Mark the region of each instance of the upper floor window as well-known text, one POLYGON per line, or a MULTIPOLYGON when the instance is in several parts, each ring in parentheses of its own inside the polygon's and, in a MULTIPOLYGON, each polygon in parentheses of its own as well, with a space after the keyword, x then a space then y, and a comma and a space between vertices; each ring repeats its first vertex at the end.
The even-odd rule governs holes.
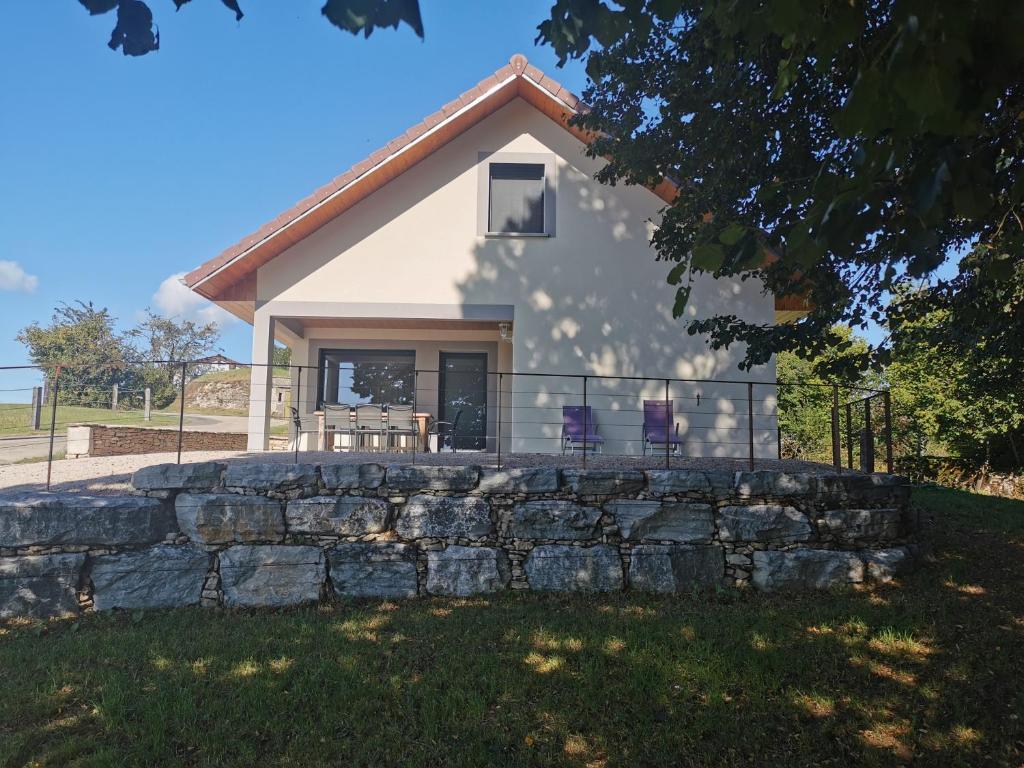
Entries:
POLYGON ((553 237, 555 230, 555 199, 557 188, 555 155, 547 153, 498 152, 479 152, 477 225, 478 235, 496 237, 553 237))
POLYGON ((545 168, 543 164, 494 162, 489 164, 488 232, 512 234, 545 234, 544 219, 544 207, 545 168))

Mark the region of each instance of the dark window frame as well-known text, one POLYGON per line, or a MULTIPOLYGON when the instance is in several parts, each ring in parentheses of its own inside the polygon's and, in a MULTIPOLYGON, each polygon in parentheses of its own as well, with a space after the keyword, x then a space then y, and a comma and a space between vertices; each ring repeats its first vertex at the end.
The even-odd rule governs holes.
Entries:
MULTIPOLYGON (((488 233, 507 235, 538 235, 545 234, 545 199, 546 171, 544 163, 516 163, 492 161, 488 163, 488 233), (530 186, 536 187, 539 181, 539 212, 535 209, 523 214, 517 228, 508 228, 495 222, 495 181, 500 182, 504 181, 519 182, 524 186, 530 182, 534 182, 530 186), (539 228, 534 222, 531 227, 532 214, 539 214, 539 228)), ((521 197, 515 203, 521 205, 521 197)))
POLYGON ((478 236, 488 238, 549 238, 555 236, 556 227, 557 176, 556 155, 549 153, 496 152, 478 152, 477 228, 478 236), (490 208, 490 185, 491 175, 490 168, 491 164, 509 164, 542 165, 544 169, 543 208, 543 232, 511 232, 493 231, 489 230, 490 208))

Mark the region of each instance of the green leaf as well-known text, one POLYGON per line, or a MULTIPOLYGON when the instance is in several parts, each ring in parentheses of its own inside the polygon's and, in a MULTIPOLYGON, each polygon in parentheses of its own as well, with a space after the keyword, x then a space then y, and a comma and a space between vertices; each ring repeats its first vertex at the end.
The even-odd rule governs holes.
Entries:
POLYGON ((732 246, 737 244, 747 233, 747 228, 737 223, 731 223, 722 230, 718 238, 720 242, 727 246, 732 246))
POLYGON ((689 268, 689 264, 685 262, 680 262, 671 269, 667 278, 667 282, 672 285, 678 285, 689 268))
POLYGON ((425 36, 418 0, 326 0, 321 12, 332 24, 353 34, 361 34, 368 38, 377 27, 398 28, 401 23, 408 24, 421 39, 425 36))
POLYGON ((673 317, 677 318, 681 316, 684 312, 689 299, 691 289, 690 284, 677 289, 675 300, 673 306, 673 317))
POLYGON ((726 256, 724 249, 720 245, 711 243, 706 243, 695 246, 692 251, 691 262, 692 267, 699 270, 709 272, 713 272, 721 268, 726 256))

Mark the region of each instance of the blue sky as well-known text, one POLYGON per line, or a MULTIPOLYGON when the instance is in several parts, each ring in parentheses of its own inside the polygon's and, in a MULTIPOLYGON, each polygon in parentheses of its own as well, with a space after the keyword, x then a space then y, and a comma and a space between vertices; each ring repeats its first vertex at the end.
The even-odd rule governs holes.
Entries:
MULTIPOLYGON (((376 31, 367 41, 336 29, 320 16, 321 0, 241 1, 246 17, 240 22, 217 1, 192 2, 176 13, 171 0, 150 0, 161 34, 161 51, 139 58, 125 57, 106 48, 114 15, 91 17, 76 0, 21 1, 5 7, 0 40, 0 364, 26 363, 25 351, 13 338, 30 321, 47 322, 56 303, 81 299, 106 307, 128 327, 147 306, 167 312, 210 317, 210 310, 166 279, 209 259, 506 63, 517 51, 576 91, 584 86, 582 66, 571 64, 559 72, 551 49, 534 47, 535 27, 547 15, 552 0, 421 0, 426 36, 423 42, 408 29, 376 31)), ((238 321, 224 325, 222 346, 227 354, 245 360, 251 356, 249 326, 238 321)), ((0 379, 0 388, 9 385, 10 374, 0 379)))

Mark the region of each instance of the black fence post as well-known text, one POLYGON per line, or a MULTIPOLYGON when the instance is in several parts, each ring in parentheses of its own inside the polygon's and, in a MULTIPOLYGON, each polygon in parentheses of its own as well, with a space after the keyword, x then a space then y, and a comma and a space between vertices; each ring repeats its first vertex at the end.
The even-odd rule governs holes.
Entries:
POLYGON ((59 387, 61 370, 61 366, 57 365, 55 370, 53 386, 51 394, 51 420, 49 436, 49 441, 47 465, 47 475, 46 488, 48 492, 51 486, 51 482, 54 442, 55 436, 55 429, 57 418, 57 405, 59 394, 59 387))
POLYGON ((874 470, 874 436, 872 424, 872 415, 871 408, 873 396, 864 399, 864 423, 862 444, 861 447, 861 471, 871 474, 874 470))
POLYGON ((753 400, 753 382, 747 382, 747 389, 748 413, 748 438, 749 460, 749 469, 753 472, 755 463, 754 454, 754 423, 753 400))
POLYGON ((670 380, 666 378, 665 383, 665 410, 666 420, 665 463, 666 469, 670 468, 669 441, 672 434, 673 421, 672 414, 672 404, 669 396, 670 380))
POLYGON ((296 366, 297 372, 296 395, 295 402, 291 404, 295 411, 295 423, 296 431, 295 435, 294 464, 298 463, 301 436, 302 436, 301 423, 301 417, 302 399, 301 395, 302 371, 302 366, 296 366))
POLYGON ((839 414, 839 396, 838 385, 833 384, 833 401, 831 413, 831 432, 832 442, 833 464, 838 473, 842 473, 842 467, 840 443, 839 414))
POLYGON ((498 375, 497 410, 497 422, 496 453, 497 469, 501 470, 501 452, 502 430, 502 397, 503 375, 499 370, 498 375))
POLYGON ((884 418, 884 425, 886 436, 886 455, 887 473, 892 474, 894 470, 893 449, 891 411, 891 395, 890 390, 886 389, 883 396, 884 418))
MULTIPOLYGON (((415 428, 415 434, 413 438, 412 465, 416 463, 416 455, 418 444, 420 439, 419 426, 420 422, 416 415, 418 410, 418 370, 414 368, 413 373, 414 377, 413 388, 413 421, 415 428)), ((429 441, 429 436, 424 435, 429 441)), ((350 437, 350 440, 354 439, 350 437)))
MULTIPOLYGON (((582 452, 582 465, 585 470, 587 464, 587 440, 589 428, 588 409, 588 378, 585 374, 583 377, 583 424, 584 428, 582 452)), ((564 439, 562 436, 560 440, 564 439)))
POLYGON ((177 452, 177 464, 181 464, 181 457, 183 445, 183 432, 185 405, 186 389, 187 362, 183 361, 181 371, 180 399, 177 452))

